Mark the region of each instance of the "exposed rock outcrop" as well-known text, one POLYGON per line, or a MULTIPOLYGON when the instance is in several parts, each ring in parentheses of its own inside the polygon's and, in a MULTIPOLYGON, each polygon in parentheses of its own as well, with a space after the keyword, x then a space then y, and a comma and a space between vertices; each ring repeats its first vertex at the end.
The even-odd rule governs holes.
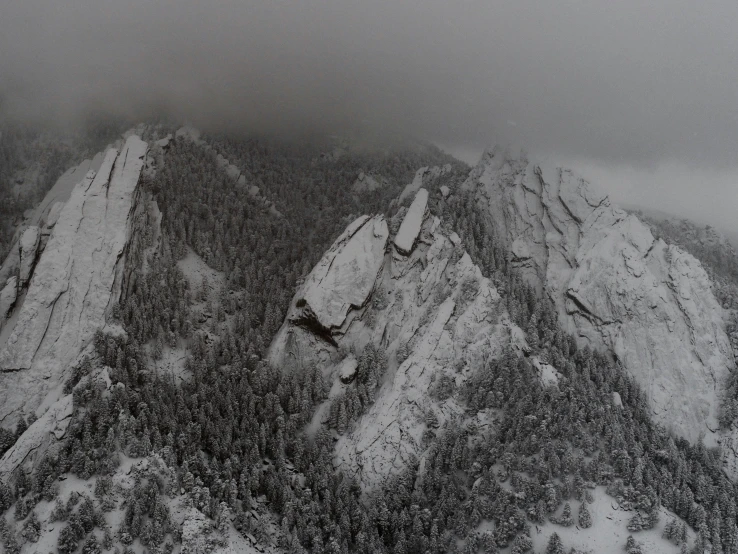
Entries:
POLYGON ((21 259, 21 238, 26 229, 30 227, 38 227, 41 232, 39 250, 43 248, 64 204, 68 199, 75 185, 80 182, 89 171, 97 171, 102 163, 102 154, 98 154, 91 160, 86 160, 65 172, 48 192, 40 204, 33 209, 28 211, 24 222, 17 229, 13 239, 13 246, 0 267, 0 286, 4 286, 9 279, 20 271, 21 259))
POLYGON ((400 253, 404 255, 409 255, 417 241, 421 226, 425 217, 428 200, 428 192, 424 189, 420 189, 416 195, 402 222, 394 241, 395 246, 400 253))
POLYGON ((435 182, 444 176, 452 173, 452 167, 449 163, 443 166, 423 167, 416 171, 413 181, 404 188, 398 199, 398 203, 402 204, 407 199, 411 198, 423 187, 429 190, 435 188, 435 182))
POLYGON ((0 345, 0 422, 5 426, 12 426, 19 415, 35 413, 40 418, 60 396, 63 383, 68 373, 91 342, 96 331, 102 328, 112 304, 118 299, 126 246, 130 235, 130 220, 137 198, 137 187, 147 144, 135 136, 130 136, 120 151, 113 149, 107 151, 98 171, 90 170, 75 187, 59 212, 45 248, 34 265, 25 261, 27 229, 21 241, 21 268, 32 268, 28 289, 3 333, 0 345))
POLYGON ((297 310, 292 317, 293 321, 308 324, 315 324, 321 329, 328 331, 341 327, 351 309, 360 308, 365 304, 384 261, 384 255, 389 234, 387 224, 383 216, 369 217, 363 216, 350 225, 308 277, 297 302, 297 310))
POLYGON ((19 437, 15 444, 0 458, 0 480, 6 476, 26 461, 29 456, 41 454, 56 442, 63 439, 65 435, 73 414, 73 400, 72 395, 65 395, 56 402, 19 437))
POLYGON ((584 344, 611 351, 645 389, 657 421, 692 441, 717 429, 718 399, 733 358, 723 324, 723 314, 712 292, 710 280, 698 261, 688 254, 653 237, 649 229, 636 218, 613 205, 605 194, 569 170, 537 166, 524 158, 513 159, 498 149, 486 152, 463 186, 474 192, 501 234, 511 246, 513 263, 555 302, 561 322, 584 344))
POLYGON ((12 276, 8 280, 6 284, 0 292, 0 329, 15 303, 17 298, 18 284, 18 280, 16 276, 12 276))
POLYGON ((20 263, 19 286, 23 287, 28 281, 36 261, 37 256, 40 243, 40 229, 36 226, 30 226, 24 230, 20 240, 20 263))
MULTIPOLYGON (((330 403, 354 383, 356 359, 370 344, 388 355, 388 366, 375 402, 348 433, 341 436, 337 444, 335 461, 343 470, 356 475, 366 490, 378 485, 386 476, 400 471, 422 457, 427 444, 424 435, 451 418, 463 417, 463 410, 452 393, 482 363, 510 343, 511 323, 499 320, 504 311, 499 305, 499 294, 471 260, 468 254, 442 229, 441 222, 426 209, 427 192, 422 188, 414 199, 423 210, 406 212, 401 228, 418 214, 418 220, 412 223, 414 237, 404 254, 399 254, 388 237, 383 216, 362 217, 350 225, 315 268, 294 300, 287 320, 271 346, 269 357, 271 365, 288 370, 315 364, 322 368, 333 386, 330 403), (329 329, 330 341, 313 326, 304 325, 306 310, 315 315, 323 330, 329 329), (434 386, 442 380, 454 389, 443 395, 433 394, 434 386), (343 285, 353 284, 348 292, 343 285)), ((325 417, 327 408, 319 409, 317 418, 325 417)))

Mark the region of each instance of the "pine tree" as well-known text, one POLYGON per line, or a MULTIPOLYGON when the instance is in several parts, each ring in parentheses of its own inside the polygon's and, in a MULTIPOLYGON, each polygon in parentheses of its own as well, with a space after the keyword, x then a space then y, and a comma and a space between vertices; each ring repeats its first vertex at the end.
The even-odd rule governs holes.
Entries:
POLYGON ((557 523, 565 527, 570 527, 574 523, 571 511, 571 507, 569 503, 565 503, 563 511, 561 516, 557 519, 557 523))
POLYGON ((511 554, 522 554, 530 550, 533 545, 531 539, 526 535, 517 535, 512 544, 511 554))
POLYGON ((41 526, 35 511, 31 511, 30 516, 25 523, 23 528, 22 535, 28 542, 34 543, 38 541, 41 526))
POLYGON ((636 542, 631 534, 627 539, 625 549, 628 554, 643 554, 642 549, 640 544, 636 542))
POLYGON ((677 542, 678 538, 678 525, 676 519, 672 519, 665 525, 662 537, 673 542, 677 542))
POLYGON ((78 541, 76 534, 71 525, 67 524, 62 530, 58 539, 57 547, 60 554, 70 554, 77 549, 78 541))
POLYGON ((640 513, 636 512, 634 516, 630 519, 627 525, 627 529, 632 532, 636 532, 642 530, 644 527, 644 522, 642 517, 640 513))
POLYGON ((711 540, 711 545, 712 547, 711 554, 723 554, 723 550, 720 533, 718 529, 714 528, 712 533, 711 540))
POLYGON ((564 548, 561 540, 558 534, 554 532, 550 537, 547 546, 545 554, 565 554, 564 548))
POLYGON ((579 507, 578 519, 578 523, 580 527, 586 529, 592 527, 592 520, 591 515, 587 507, 585 502, 582 502, 579 507))
POLYGON ((82 554, 101 554, 102 550, 100 545, 97 539, 94 534, 91 534, 87 540, 86 540, 82 550, 82 554))

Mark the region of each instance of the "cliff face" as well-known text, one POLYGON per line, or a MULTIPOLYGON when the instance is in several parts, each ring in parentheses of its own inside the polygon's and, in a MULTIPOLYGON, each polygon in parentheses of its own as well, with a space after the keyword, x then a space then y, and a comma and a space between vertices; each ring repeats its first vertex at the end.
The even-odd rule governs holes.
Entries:
MULTIPOLYGON (((20 280, 12 276, 4 288, 15 287, 17 296, 0 335, 0 422, 8 428, 22 415, 68 412, 62 405, 49 410, 60 399, 63 384, 98 330, 104 326, 109 311, 120 295, 120 285, 132 214, 137 200, 137 186, 148 145, 136 136, 130 136, 120 150, 108 149, 98 170, 91 170, 74 186, 68 199, 54 211, 54 221, 45 223, 45 230, 52 224, 45 247, 41 248, 39 226, 29 226, 20 237, 20 280)), ((12 297, 11 291, 3 290, 3 299, 12 297)), ((55 429, 49 424, 41 427, 55 429)))
POLYGON ((322 368, 332 387, 329 401, 317 412, 315 423, 326 420, 330 403, 345 394, 357 374, 357 360, 370 344, 388 355, 387 368, 374 395, 376 399, 355 425, 338 439, 334 461, 344 471, 355 474, 364 487, 370 490, 386 477, 422 459, 430 433, 451 418, 464 418, 464 411, 451 394, 491 355, 501 351, 503 344, 509 344, 512 325, 502 317, 499 294, 462 249, 458 235, 443 228, 442 222, 427 210, 428 192, 420 188, 410 208, 388 223, 383 216, 363 216, 350 225, 314 269, 294 299, 287 320, 272 344, 268 360, 275 366, 289 371, 314 364, 322 368), (445 387, 447 395, 434 392, 445 387))
POLYGON ((605 194, 567 169, 539 167, 525 159, 512 159, 499 150, 487 152, 462 186, 475 193, 502 235, 511 246, 514 265, 533 283, 556 303, 561 321, 584 344, 610 350, 646 391, 656 419, 668 428, 692 441, 717 429, 718 398, 734 360, 724 328, 723 313, 711 290, 711 283, 700 263, 685 251, 655 239, 646 225, 612 204, 605 194))

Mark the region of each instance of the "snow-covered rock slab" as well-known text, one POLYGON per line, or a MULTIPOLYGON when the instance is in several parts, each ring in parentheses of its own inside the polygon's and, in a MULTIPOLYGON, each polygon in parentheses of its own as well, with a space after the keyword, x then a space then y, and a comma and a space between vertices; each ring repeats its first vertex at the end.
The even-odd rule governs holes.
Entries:
POLYGON ((556 303, 560 321, 582 344, 611 351, 644 389, 658 422, 693 442, 704 433, 714 442, 720 393, 734 363, 729 341, 724 329, 722 309, 714 297, 710 280, 698 261, 680 249, 655 239, 646 225, 612 204, 606 194, 569 170, 533 164, 525 158, 516 159, 498 149, 487 151, 462 187, 476 193, 480 205, 485 207, 500 236, 507 240, 513 251, 513 263, 523 275, 556 303))
MULTIPOLYGON (((387 367, 374 394, 376 400, 337 442, 334 463, 344 471, 355 476, 366 490, 376 487, 388 476, 401 471, 423 456, 427 445, 424 441, 424 434, 453 417, 463 417, 463 410, 454 397, 454 391, 490 357, 499 354, 509 341, 509 324, 500 323, 499 295, 488 279, 484 278, 467 253, 459 256, 459 248, 434 217, 423 207, 418 231, 425 239, 417 242, 412 255, 423 263, 410 263, 407 257, 382 249, 383 261, 373 258, 371 263, 360 262, 364 248, 344 249, 365 226, 385 222, 381 216, 360 218, 349 227, 314 270, 306 287, 312 287, 334 271, 351 276, 352 283, 368 283, 362 290, 360 304, 341 301, 339 313, 343 326, 331 335, 332 343, 323 339, 320 329, 299 323, 299 311, 293 311, 271 345, 268 359, 273 367, 288 370, 315 366, 323 369, 325 377, 332 385, 329 403, 353 388, 364 385, 355 366, 361 366, 361 355, 370 346, 387 355, 387 367), (448 394, 433 395, 438 382, 447 383, 448 394), (337 268, 336 257, 343 252, 347 254, 337 268), (351 272, 341 272, 342 265, 352 268, 351 272)), ((330 406, 322 406, 310 427, 315 428, 330 406)), ((297 294, 294 306, 299 306, 305 295, 297 294)), ((337 299, 342 298, 342 286, 334 291, 337 299)), ((327 287, 320 298, 329 298, 331 293, 327 287)))
POLYGON ((130 220, 136 198, 136 192, 147 144, 135 136, 130 136, 120 151, 109 149, 98 171, 89 171, 83 180, 77 184, 61 210, 47 244, 34 269, 26 296, 5 343, 0 345, 0 421, 9 425, 8 415, 22 411, 29 413, 40 405, 49 391, 60 388, 64 377, 93 338, 96 331, 104 326, 107 311, 117 299, 116 278, 130 234, 130 220))
POLYGON ((24 230, 21 236, 20 243, 20 271, 19 278, 21 287, 25 285, 30 277, 36 258, 40 241, 40 232, 38 226, 30 226, 24 230))
POLYGON ((373 287, 384 260, 384 255, 389 234, 388 226, 383 216, 368 217, 363 216, 352 223, 344 233, 338 238, 329 251, 309 275, 301 291, 296 304, 297 311, 292 317, 297 320, 311 319, 322 328, 328 330, 341 327, 350 309, 364 305, 373 287))
POLYGON ((421 187, 430 188, 432 184, 445 175, 449 174, 452 170, 450 163, 443 166, 423 167, 416 171, 413 181, 404 188, 398 199, 399 204, 403 203, 406 199, 417 193, 421 187))
POLYGON ((428 193, 426 189, 421 188, 417 193, 411 205, 406 214, 394 240, 395 246, 400 253, 407 255, 411 252, 414 246, 420 232, 421 225, 424 219, 428 201, 428 193))
POLYGON ((348 355, 343 361, 340 366, 338 370, 338 376, 342 383, 347 384, 352 382, 355 378, 358 365, 358 362, 354 356, 348 355))
MULTIPOLYGON (((52 227, 61 208, 68 199, 75 185, 81 181, 89 171, 96 172, 102 162, 102 154, 98 154, 91 160, 86 160, 65 172, 47 193, 41 203, 32 210, 27 211, 24 223, 24 229, 28 226, 35 226, 44 230, 44 234, 48 234, 48 229, 52 227)), ((17 231, 13 239, 13 246, 0 267, 0 286, 4 285, 11 276, 17 274, 20 269, 20 243, 21 233, 17 231)))
POLYGON ((6 284, 0 292, 0 329, 4 325, 5 319, 8 315, 17 298, 18 281, 16 276, 12 276, 8 280, 6 284))
POLYGON ((27 457, 42 448, 47 447, 51 444, 62 439, 65 435, 74 410, 72 395, 66 395, 58 401, 27 429, 10 449, 0 459, 0 479, 5 477, 26 461, 27 457))

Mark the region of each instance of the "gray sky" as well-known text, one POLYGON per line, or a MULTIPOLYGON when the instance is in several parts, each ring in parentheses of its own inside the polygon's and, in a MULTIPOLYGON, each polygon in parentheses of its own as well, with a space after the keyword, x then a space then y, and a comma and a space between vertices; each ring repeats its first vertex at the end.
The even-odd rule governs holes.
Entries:
POLYGON ((8 112, 21 117, 67 122, 89 111, 101 110, 142 117, 162 108, 202 126, 228 126, 289 132, 310 127, 335 131, 361 126, 413 134, 435 141, 470 161, 489 143, 524 146, 534 156, 554 157, 600 183, 617 199, 656 204, 665 209, 713 219, 738 230, 733 217, 738 198, 738 2, 678 0, 559 1, 339 0, 64 0, 25 0, 4 3, 0 11, 0 95, 8 112))

